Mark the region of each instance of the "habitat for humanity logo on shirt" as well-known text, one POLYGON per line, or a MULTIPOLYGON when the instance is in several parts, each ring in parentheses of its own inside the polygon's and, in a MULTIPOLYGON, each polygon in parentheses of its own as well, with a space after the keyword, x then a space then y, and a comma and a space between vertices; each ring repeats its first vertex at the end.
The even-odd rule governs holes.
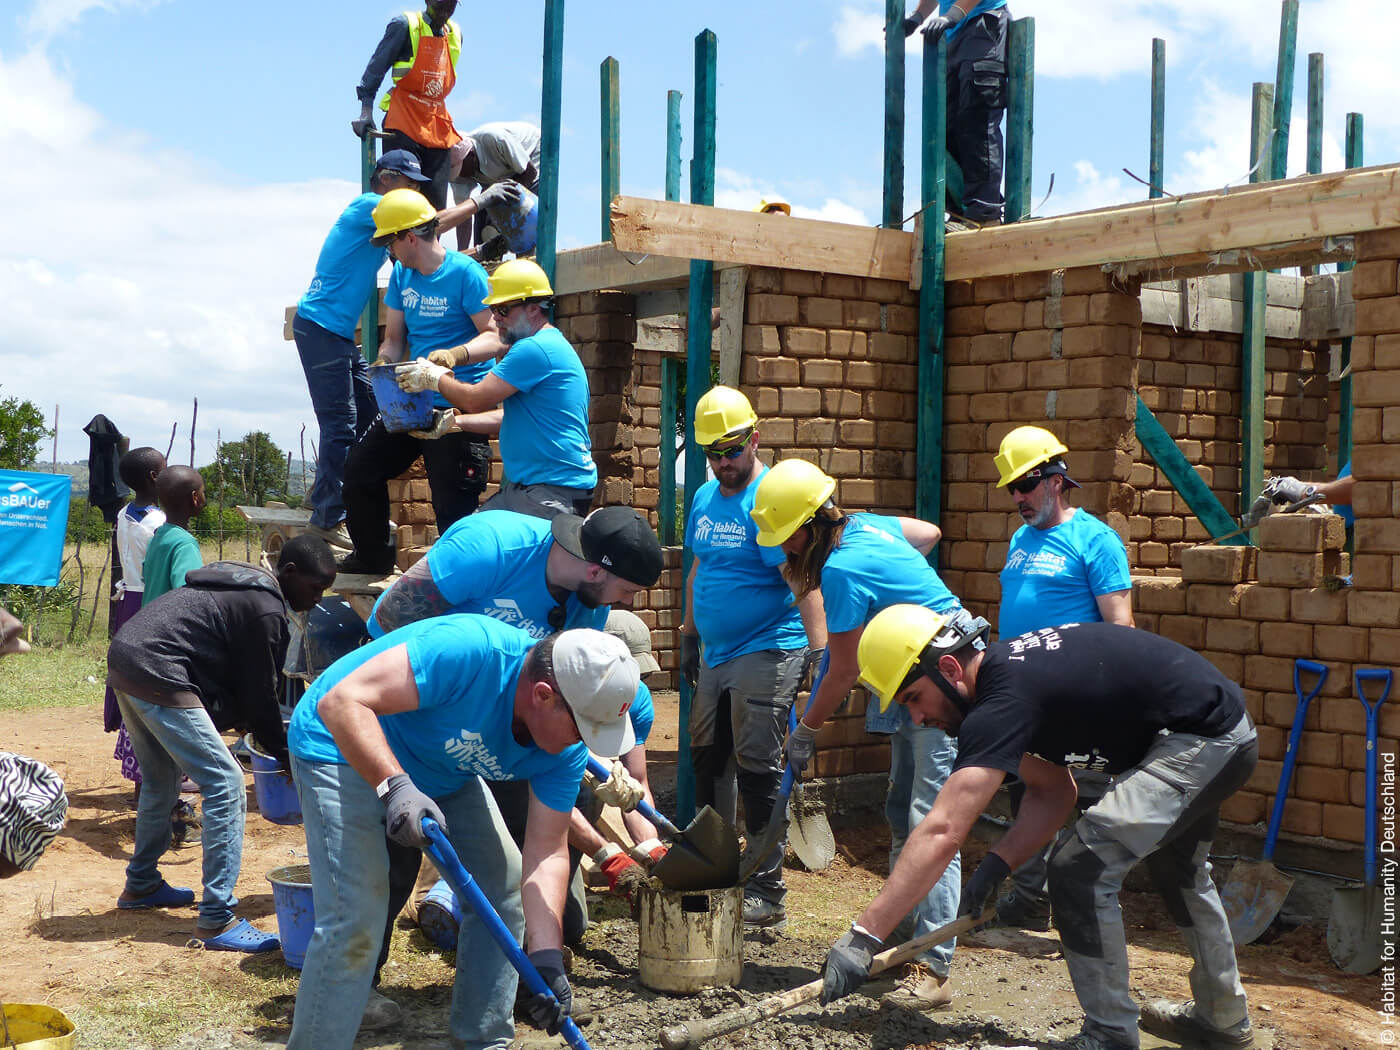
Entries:
POLYGON ((498 758, 485 744, 481 734, 463 729, 457 738, 447 740, 444 745, 446 753, 454 760, 459 771, 484 777, 488 779, 502 779, 505 772, 498 758))
POLYGON ((1009 571, 1018 571, 1027 576, 1037 575, 1052 577, 1064 574, 1068 564, 1066 556, 1050 551, 1041 551, 1029 554, 1019 549, 1008 560, 1005 568, 1009 571))
POLYGON ((542 639, 550 633, 547 625, 536 624, 534 620, 526 615, 515 600, 507 598, 494 598, 491 606, 481 609, 481 613, 504 623, 519 627, 537 639, 542 639))
POLYGON ((411 288, 406 288, 401 291, 401 296, 405 311, 414 313, 420 318, 440 318, 446 315, 449 299, 445 296, 436 296, 424 295, 411 288))
POLYGON ((703 514, 696 522, 695 535, 696 542, 709 542, 713 548, 720 549, 738 548, 744 546, 747 540, 747 530, 742 524, 731 520, 722 520, 716 521, 703 514))

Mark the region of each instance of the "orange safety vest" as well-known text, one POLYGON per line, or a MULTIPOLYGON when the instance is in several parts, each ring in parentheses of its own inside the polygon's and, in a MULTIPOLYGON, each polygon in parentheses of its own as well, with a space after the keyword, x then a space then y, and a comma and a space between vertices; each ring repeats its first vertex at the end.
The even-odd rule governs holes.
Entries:
POLYGON ((455 85, 455 67, 460 54, 460 32, 454 22, 447 22, 445 37, 434 36, 424 18, 418 12, 406 12, 413 58, 407 63, 396 63, 392 71, 394 85, 386 94, 380 106, 388 111, 383 123, 385 130, 398 130, 420 145, 430 148, 446 149, 461 141, 445 105, 445 99, 455 85))

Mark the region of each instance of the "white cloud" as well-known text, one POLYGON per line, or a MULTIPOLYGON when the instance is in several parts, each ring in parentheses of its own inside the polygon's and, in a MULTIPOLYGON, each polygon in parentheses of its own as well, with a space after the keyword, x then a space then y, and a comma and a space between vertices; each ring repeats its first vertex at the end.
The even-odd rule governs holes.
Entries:
POLYGON ((114 13, 122 9, 150 10, 166 0, 41 0, 34 4, 22 21, 25 29, 30 37, 42 45, 75 24, 89 11, 98 10, 114 13))
POLYGON ((1116 174, 1104 177, 1092 162, 1081 160, 1074 163, 1074 177, 1071 181, 1064 173, 1056 177, 1056 186, 1042 208, 1038 206, 1045 191, 1039 187, 1033 187, 1032 207, 1038 216, 1058 215, 1106 207, 1146 196, 1145 188, 1124 176, 1116 174))
POLYGON ((859 207, 843 200, 823 194, 820 207, 809 204, 811 187, 806 185, 787 190, 733 169, 720 167, 716 171, 715 205, 722 208, 749 210, 755 208, 760 200, 778 197, 789 202, 794 216, 870 226, 871 220, 859 207))

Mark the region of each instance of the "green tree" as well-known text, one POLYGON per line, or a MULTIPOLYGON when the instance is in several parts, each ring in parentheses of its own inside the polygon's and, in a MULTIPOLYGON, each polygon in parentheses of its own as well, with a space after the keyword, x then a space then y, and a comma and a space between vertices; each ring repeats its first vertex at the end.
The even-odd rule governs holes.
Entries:
POLYGON ((39 457, 41 442, 53 433, 45 424, 43 412, 31 401, 11 397, 0 401, 0 468, 22 470, 31 468, 39 457))
POLYGON ((238 441, 223 442, 219 445, 215 463, 199 468, 205 480, 207 500, 210 505, 219 504, 221 495, 226 508, 241 504, 260 506, 271 500, 287 500, 287 477, 286 454, 275 445, 267 433, 251 432, 238 441))

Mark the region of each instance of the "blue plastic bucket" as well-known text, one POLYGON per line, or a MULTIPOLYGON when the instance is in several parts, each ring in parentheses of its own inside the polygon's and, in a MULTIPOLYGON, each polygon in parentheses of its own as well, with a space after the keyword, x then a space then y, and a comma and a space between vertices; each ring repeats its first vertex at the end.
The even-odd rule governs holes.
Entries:
POLYGON ((434 408, 434 393, 430 390, 412 394, 405 392, 399 388, 395 374, 395 364, 369 366, 368 370, 381 418, 387 431, 397 433, 429 427, 432 423, 434 408))
POLYGON ((517 255, 525 255, 536 248, 538 215, 538 197, 521 185, 521 202, 513 209, 497 208, 491 210, 490 217, 492 223, 506 239, 509 249, 517 255))
POLYGON ((272 887, 282 953, 288 966, 300 970, 315 926, 314 903, 309 865, 291 865, 275 869, 266 876, 272 887))
POLYGON ((303 823, 300 801, 292 782, 275 759, 258 749, 249 736, 245 736, 244 740, 251 750, 255 795, 259 811, 266 820, 279 825, 298 825, 303 823))
POLYGON ((463 916, 460 903, 446 881, 439 879, 418 907, 419 925, 427 938, 439 948, 452 951, 457 949, 459 928, 463 916))

